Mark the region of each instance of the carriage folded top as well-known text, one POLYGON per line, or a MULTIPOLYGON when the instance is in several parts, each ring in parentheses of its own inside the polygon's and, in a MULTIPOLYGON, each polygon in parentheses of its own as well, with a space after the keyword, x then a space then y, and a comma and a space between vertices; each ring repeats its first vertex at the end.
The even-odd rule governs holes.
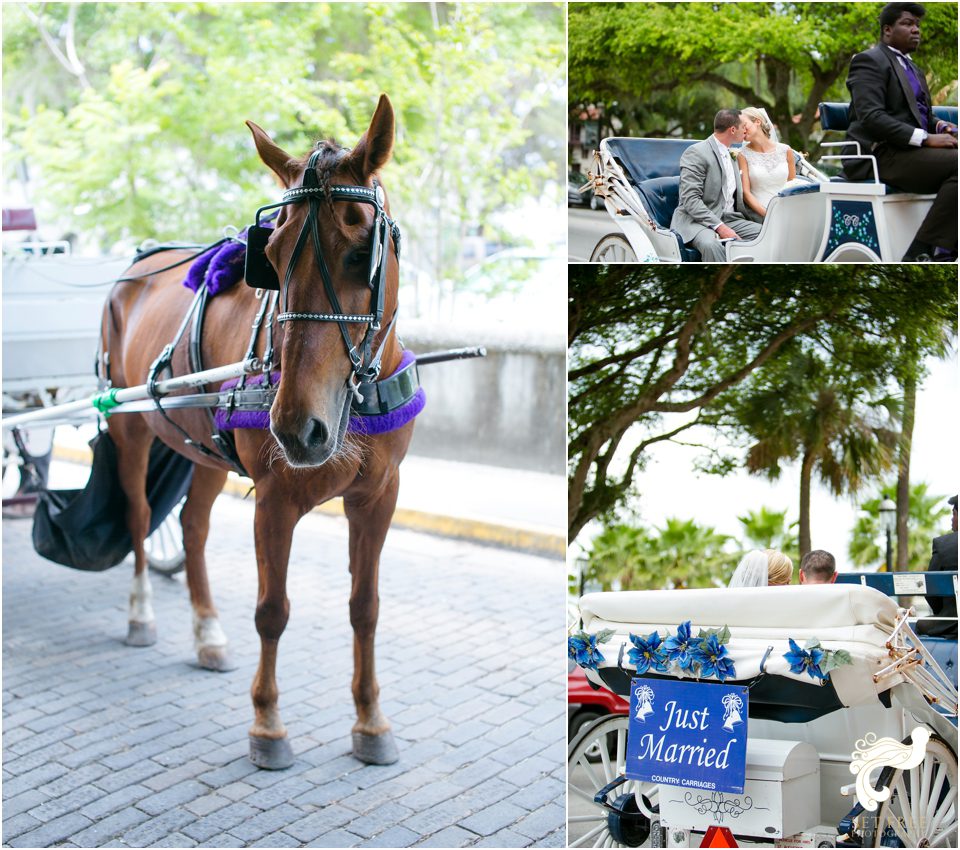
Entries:
MULTIPOLYGON (((689 621, 691 636, 710 629, 729 629, 725 655, 736 669, 729 681, 747 682, 775 677, 762 688, 774 702, 797 709, 789 719, 800 721, 845 706, 876 704, 886 691, 905 680, 899 669, 888 670, 892 658, 888 644, 905 617, 894 601, 879 591, 858 585, 817 585, 811 586, 639 591, 588 594, 579 601, 584 631, 589 636, 612 630, 610 638, 598 646, 604 659, 585 673, 595 683, 621 692, 638 666, 629 659, 629 650, 636 646, 630 635, 643 639, 655 631, 661 640, 677 636, 681 625, 689 621), (791 672, 791 661, 796 662, 795 647, 803 648, 818 641, 820 650, 846 652, 850 661, 832 669, 824 679, 807 670, 791 672)), ((652 666, 643 674, 694 677, 694 672, 683 672, 675 662, 664 669, 652 666)), ((700 680, 717 680, 701 673, 700 680)))

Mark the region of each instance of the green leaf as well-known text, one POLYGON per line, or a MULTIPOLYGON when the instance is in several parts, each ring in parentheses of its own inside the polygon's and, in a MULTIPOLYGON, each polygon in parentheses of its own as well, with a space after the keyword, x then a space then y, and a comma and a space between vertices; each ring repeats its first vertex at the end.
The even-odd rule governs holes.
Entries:
POLYGON ((596 639, 598 643, 608 642, 612 636, 616 633, 614 629, 603 629, 596 633, 596 639))
POLYGON ((852 658, 849 652, 845 650, 837 650, 831 652, 836 667, 839 666, 852 664, 852 658))

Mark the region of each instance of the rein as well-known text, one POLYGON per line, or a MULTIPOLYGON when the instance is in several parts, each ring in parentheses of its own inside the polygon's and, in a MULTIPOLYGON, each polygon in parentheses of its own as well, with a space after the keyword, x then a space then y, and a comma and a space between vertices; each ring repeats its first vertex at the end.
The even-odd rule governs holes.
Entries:
POLYGON ((293 321, 335 322, 339 327, 353 371, 348 382, 355 404, 360 405, 365 398, 360 385, 376 382, 379 376, 383 348, 394 328, 396 314, 391 320, 377 350, 373 350, 374 336, 380 331, 384 311, 386 268, 385 256, 388 248, 388 240, 392 238, 395 257, 400 257, 400 228, 384 209, 385 196, 382 188, 375 180, 373 188, 359 186, 321 185, 316 170, 321 151, 311 153, 300 187, 285 190, 280 202, 257 209, 255 224, 248 232, 247 269, 258 273, 247 275, 248 284, 263 288, 275 288, 281 290, 282 304, 277 320, 281 324, 293 321), (346 314, 341 307, 321 245, 319 229, 320 204, 324 199, 332 201, 346 201, 370 204, 375 212, 370 241, 370 259, 367 280, 371 292, 370 311, 364 314, 346 314), (265 273, 263 253, 271 230, 260 225, 261 215, 266 211, 306 201, 309 208, 289 260, 282 285, 265 273), (315 260, 332 310, 328 313, 293 311, 288 310, 288 294, 293 272, 308 240, 312 242, 315 260), (359 346, 353 344, 348 331, 348 324, 365 324, 366 328, 359 346))

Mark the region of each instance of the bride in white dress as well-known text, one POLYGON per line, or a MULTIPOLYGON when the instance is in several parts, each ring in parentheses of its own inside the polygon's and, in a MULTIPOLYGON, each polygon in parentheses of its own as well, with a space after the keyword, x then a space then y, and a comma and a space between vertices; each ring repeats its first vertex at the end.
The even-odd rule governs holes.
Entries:
POLYGON ((796 175, 794 152, 789 146, 778 142, 776 131, 765 110, 749 107, 741 110, 742 122, 744 129, 744 143, 737 158, 738 165, 741 171, 744 203, 761 217, 766 215, 766 209, 771 199, 776 196, 787 182, 794 179, 796 175))

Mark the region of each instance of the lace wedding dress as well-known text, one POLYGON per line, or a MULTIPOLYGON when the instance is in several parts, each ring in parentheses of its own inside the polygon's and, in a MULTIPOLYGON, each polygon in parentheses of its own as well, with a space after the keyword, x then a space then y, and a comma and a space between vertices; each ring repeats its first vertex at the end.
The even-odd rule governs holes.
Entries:
POLYGON ((750 191, 762 206, 766 207, 771 199, 778 194, 788 180, 789 170, 786 156, 790 146, 779 142, 773 151, 766 153, 756 152, 745 145, 741 150, 747 162, 749 171, 750 191))

